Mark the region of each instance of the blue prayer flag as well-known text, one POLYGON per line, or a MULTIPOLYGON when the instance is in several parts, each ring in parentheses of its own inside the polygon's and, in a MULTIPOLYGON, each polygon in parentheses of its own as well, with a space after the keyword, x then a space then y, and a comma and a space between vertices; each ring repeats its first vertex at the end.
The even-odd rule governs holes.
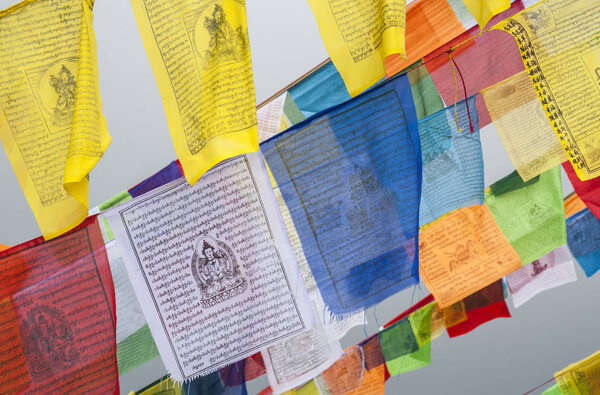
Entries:
POLYGON ((419 129, 422 153, 423 175, 422 194, 420 208, 420 225, 424 225, 453 210, 469 205, 484 204, 484 183, 483 160, 475 103, 475 96, 470 96, 468 113, 465 101, 458 102, 456 107, 458 121, 462 131, 457 130, 454 106, 446 108, 419 121, 419 129), (470 132, 469 123, 469 113, 475 130, 470 132))
POLYGON ((600 220, 593 215, 589 209, 585 209, 569 217, 566 222, 567 226, 567 235, 568 245, 576 259, 584 271, 587 277, 590 277, 600 269, 600 220))
POLYGON ((421 155, 417 120, 408 77, 403 75, 388 80, 376 87, 344 103, 316 115, 263 142, 260 147, 289 210, 307 260, 326 303, 334 314, 343 314, 373 305, 409 286, 418 282, 418 226, 421 183, 421 155))
POLYGON ((351 97, 346 88, 343 79, 331 61, 313 72, 289 89, 288 92, 304 115, 308 117, 333 106, 349 100, 351 97))

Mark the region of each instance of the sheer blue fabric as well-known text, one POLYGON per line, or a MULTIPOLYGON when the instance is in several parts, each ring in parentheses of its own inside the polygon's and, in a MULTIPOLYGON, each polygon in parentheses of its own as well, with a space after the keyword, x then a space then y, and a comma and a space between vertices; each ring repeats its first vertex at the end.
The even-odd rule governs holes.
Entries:
POLYGON ((593 215, 590 210, 586 208, 568 218, 566 222, 568 246, 585 273, 587 277, 590 277, 600 270, 600 220, 593 215))
POLYGON ((130 195, 134 198, 154 189, 177 179, 183 176, 181 169, 177 161, 172 161, 169 165, 162 169, 158 172, 151 176, 129 190, 130 195))
POLYGON ((325 301, 334 314, 342 314, 373 305, 409 286, 418 282, 418 213, 421 184, 421 153, 416 115, 408 77, 404 75, 387 80, 382 84, 342 104, 317 114, 261 144, 261 149, 285 201, 300 239, 304 253, 325 301))
POLYGON ((298 107, 306 117, 312 116, 316 113, 346 101, 351 98, 339 73, 331 61, 330 61, 323 66, 309 75, 289 89, 288 92, 294 100, 298 107))
POLYGON ((422 153, 423 175, 422 194, 420 208, 420 225, 426 224, 446 213, 461 207, 484 203, 484 181, 483 160, 477 116, 475 105, 475 96, 470 96, 469 101, 469 111, 475 131, 470 131, 466 101, 457 102, 457 118, 462 131, 457 130, 454 105, 447 108, 418 121, 422 153))

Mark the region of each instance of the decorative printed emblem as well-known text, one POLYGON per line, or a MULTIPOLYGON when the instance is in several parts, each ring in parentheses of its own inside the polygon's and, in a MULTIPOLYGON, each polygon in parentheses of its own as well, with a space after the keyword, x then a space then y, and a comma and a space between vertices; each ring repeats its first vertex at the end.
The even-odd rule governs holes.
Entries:
POLYGON ((243 5, 236 1, 232 0, 225 0, 220 4, 214 4, 213 7, 208 7, 200 16, 196 23, 194 35, 194 42, 197 54, 202 60, 206 68, 210 69, 228 63, 243 61, 249 54, 249 41, 248 36, 244 22, 238 15, 244 15, 245 11, 243 5))
POLYGON ((73 335, 73 331, 65 314, 55 307, 41 305, 33 307, 27 315, 21 328, 21 333, 23 341, 23 348, 32 381, 42 381, 48 378, 55 372, 62 372, 66 369, 72 367, 77 361, 79 354, 76 350, 73 335))
POLYGON ((208 236, 204 236, 199 238, 194 249, 191 265, 192 273, 200 290, 202 296, 201 303, 204 308, 209 308, 214 306, 244 292, 248 285, 247 280, 243 277, 232 249, 225 243, 208 236))

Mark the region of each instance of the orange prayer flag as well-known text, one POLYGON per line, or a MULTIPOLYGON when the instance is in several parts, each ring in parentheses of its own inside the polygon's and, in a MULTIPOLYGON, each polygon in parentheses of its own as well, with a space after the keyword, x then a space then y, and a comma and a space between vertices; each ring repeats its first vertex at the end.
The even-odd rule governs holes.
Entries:
POLYGON ((386 57, 385 62, 385 66, 387 77, 395 74, 409 66, 452 39, 466 31, 465 27, 463 26, 446 0, 420 0, 407 7, 405 40, 406 52, 406 60, 399 54, 392 54, 386 57))
POLYGON ((419 243, 419 271, 421 277, 439 304, 440 308, 444 308, 483 288, 511 272, 520 268, 521 264, 519 257, 499 228, 486 205, 476 205, 462 208, 421 232, 419 243))
POLYGON ((586 208, 586 205, 576 193, 573 193, 564 200, 565 216, 567 218, 580 211, 586 208))
POLYGON ((6 250, 7 249, 11 247, 11 246, 0 244, 0 251, 6 250))

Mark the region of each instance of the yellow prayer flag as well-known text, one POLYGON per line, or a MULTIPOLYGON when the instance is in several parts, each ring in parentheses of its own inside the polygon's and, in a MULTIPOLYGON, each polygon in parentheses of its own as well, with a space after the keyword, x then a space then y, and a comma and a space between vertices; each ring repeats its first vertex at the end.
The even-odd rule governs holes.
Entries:
POLYGON ((528 181, 568 160, 550 124, 539 101, 526 71, 523 71, 481 91, 491 118, 506 150, 516 170, 523 180, 528 181))
POLYGON ((576 0, 567 2, 560 0, 545 0, 530 7, 494 26, 494 28, 505 30, 515 37, 526 69, 549 121, 579 178, 584 181, 600 176, 600 90, 600 25, 597 20, 600 13, 600 2, 596 0, 576 0))
POLYGON ((332 61, 344 80, 347 89, 351 96, 355 96, 380 80, 385 76, 384 60, 390 54, 399 53, 405 59, 405 42, 406 0, 308 0, 316 19, 323 41, 332 61))
POLYGON ((510 7, 510 0, 463 0, 466 7, 478 23, 481 30, 484 29, 485 25, 490 21, 492 17, 502 12, 510 7))
POLYGON ((88 175, 110 144, 110 139, 102 113, 98 81, 95 37, 92 25, 92 2, 88 0, 26 0, 0 12, 0 139, 44 237, 49 240, 77 226, 88 215, 88 175))
POLYGON ((592 395, 600 393, 600 351, 597 352, 578 362, 570 365, 566 368, 554 374, 557 383, 562 393, 572 395, 592 395))
POLYGON ((223 160, 238 155, 259 150, 253 76, 247 28, 245 1, 238 0, 131 0, 140 33, 161 94, 169 128, 176 152, 189 183, 193 184, 210 168, 223 160))
MULTIPOLYGON (((177 383, 170 379, 166 379, 153 386, 143 391, 138 393, 138 395, 183 395, 181 384, 177 383)), ((133 391, 128 394, 131 395, 133 391)))

